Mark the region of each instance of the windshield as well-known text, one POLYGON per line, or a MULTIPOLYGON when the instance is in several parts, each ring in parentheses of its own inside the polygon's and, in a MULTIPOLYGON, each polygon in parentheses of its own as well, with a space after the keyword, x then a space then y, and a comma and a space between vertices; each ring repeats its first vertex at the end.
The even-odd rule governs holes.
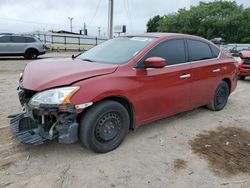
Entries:
POLYGON ((83 60, 96 62, 114 64, 121 64, 126 63, 140 52, 147 46, 155 40, 155 38, 145 37, 120 37, 118 38, 112 39, 105 42, 93 48, 82 54, 82 55, 78 57, 83 60))

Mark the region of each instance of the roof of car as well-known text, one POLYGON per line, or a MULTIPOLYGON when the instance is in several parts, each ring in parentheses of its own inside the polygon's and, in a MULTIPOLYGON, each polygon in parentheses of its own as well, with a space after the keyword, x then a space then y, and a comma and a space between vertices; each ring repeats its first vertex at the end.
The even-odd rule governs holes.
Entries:
POLYGON ((170 37, 178 37, 193 38, 202 38, 197 36, 187 34, 175 33, 141 33, 143 34, 139 34, 131 35, 132 36, 150 37, 163 38, 170 37))
POLYGON ((34 36, 27 34, 20 34, 6 33, 0 33, 0 36, 13 36, 26 37, 33 37, 34 39, 34 36))
POLYGON ((204 38, 198 36, 186 34, 176 33, 143 33, 141 34, 128 35, 126 36, 133 37, 153 37, 157 38, 161 39, 159 38, 169 39, 174 38, 172 39, 177 38, 187 38, 197 40, 203 41, 208 43, 212 44, 211 41, 208 40, 204 38))

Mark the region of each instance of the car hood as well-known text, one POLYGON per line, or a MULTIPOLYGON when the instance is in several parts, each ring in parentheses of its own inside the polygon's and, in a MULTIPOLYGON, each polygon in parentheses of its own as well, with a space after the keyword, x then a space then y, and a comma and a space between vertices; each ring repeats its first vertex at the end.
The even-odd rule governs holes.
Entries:
POLYGON ((247 51, 241 51, 241 56, 244 58, 250 58, 250 50, 245 50, 247 51))
POLYGON ((83 61, 79 59, 72 60, 71 58, 66 58, 64 59, 54 59, 40 60, 34 61, 28 64, 25 69, 22 80, 22 87, 29 90, 36 91, 41 91, 47 89, 56 87, 69 85, 75 82, 93 77, 110 74, 116 71, 118 65, 107 64, 91 62, 83 61))

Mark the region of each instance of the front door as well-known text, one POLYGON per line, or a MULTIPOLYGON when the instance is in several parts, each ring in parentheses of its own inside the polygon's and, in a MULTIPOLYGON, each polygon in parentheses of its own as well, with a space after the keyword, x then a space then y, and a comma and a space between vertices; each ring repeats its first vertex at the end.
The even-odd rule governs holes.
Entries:
POLYGON ((140 118, 143 123, 157 119, 180 112, 190 109, 190 97, 191 85, 190 81, 191 77, 191 70, 190 64, 186 62, 186 50, 184 40, 180 39, 175 39, 167 41, 161 43, 152 50, 144 57, 140 63, 143 65, 143 63, 147 58, 152 57, 161 57, 167 60, 168 64, 165 68, 157 69, 142 69, 136 70, 136 78, 137 82, 141 84, 141 91, 138 93, 136 93, 138 104, 137 109, 140 113, 140 118))

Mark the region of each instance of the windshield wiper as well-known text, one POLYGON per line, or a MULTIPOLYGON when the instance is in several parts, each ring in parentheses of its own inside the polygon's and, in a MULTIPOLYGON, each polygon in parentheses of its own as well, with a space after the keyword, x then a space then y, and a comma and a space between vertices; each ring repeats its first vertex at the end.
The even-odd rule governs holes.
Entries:
POLYGON ((79 56, 83 54, 81 53, 77 54, 76 57, 73 53, 72 58, 73 60, 77 58, 79 56))
POLYGON ((95 62, 95 61, 88 59, 81 59, 82 61, 95 62))

